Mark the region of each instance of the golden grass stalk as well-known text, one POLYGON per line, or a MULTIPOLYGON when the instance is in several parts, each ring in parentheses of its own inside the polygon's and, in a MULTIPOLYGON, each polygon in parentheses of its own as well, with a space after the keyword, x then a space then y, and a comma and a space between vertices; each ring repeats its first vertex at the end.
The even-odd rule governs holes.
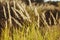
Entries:
POLYGON ((18 12, 25 21, 26 17, 26 15, 25 17, 21 10, 13 9, 18 12))
POLYGON ((9 23, 11 27, 12 25, 11 15, 10 10, 9 1, 7 1, 7 4, 9 16, 9 23))
POLYGON ((15 3, 17 2, 13 1, 14 7, 15 8, 16 8, 16 4, 15 3))
POLYGON ((11 17, 16 23, 17 24, 21 27, 23 26, 15 19, 16 18, 11 17))
POLYGON ((29 14, 25 8, 24 9, 24 10, 28 19, 30 19, 30 18, 29 14))
POLYGON ((5 8, 3 5, 4 16, 7 20, 7 18, 5 8))
MULTIPOLYGON (((5 8, 3 5, 4 16, 7 20, 7 18, 5 8)), ((7 21, 6 19, 5 23, 6 29, 7 27, 7 21)))
POLYGON ((17 4, 18 8, 22 11, 24 12, 24 10, 20 4, 18 2, 17 4))
POLYGON ((29 20, 30 20, 30 18, 29 14, 25 8, 26 8, 26 6, 23 2, 22 4, 17 3, 18 8, 23 12, 25 12, 26 15, 29 20))
POLYGON ((29 1, 29 5, 32 10, 33 10, 33 6, 32 5, 31 0, 27 0, 29 1))
POLYGON ((58 11, 56 14, 56 21, 58 18, 58 11))
POLYGON ((49 17, 49 23, 51 26, 51 19, 49 17))
POLYGON ((16 11, 25 19, 30 22, 31 22, 29 14, 25 8, 25 6, 23 5, 19 5, 19 3, 17 3, 17 6, 22 10, 18 10, 20 11, 19 13, 17 9, 16 11), (25 12, 26 16, 24 16, 23 12, 25 12))
POLYGON ((44 22, 43 21, 44 25, 45 25, 49 28, 50 28, 46 21, 45 14, 44 16, 45 10, 42 14, 42 16, 41 16, 44 22))
POLYGON ((39 26, 39 21, 40 23, 39 19, 40 21, 39 12, 38 14, 36 7, 35 9, 34 12, 35 10, 35 15, 38 17, 37 22, 38 28, 39 26))
POLYGON ((34 11, 36 16, 40 15, 39 14, 37 11, 37 8, 35 7, 34 11))
POLYGON ((23 5, 21 5, 24 10, 25 13, 28 18, 29 20, 30 18, 29 14, 25 8, 25 6, 23 5))
POLYGON ((26 15, 29 21, 30 20, 31 22, 30 16, 26 9, 25 9, 23 5, 24 10, 26 15))
POLYGON ((57 23, 55 18, 52 13, 51 11, 50 14, 52 17, 54 21, 55 26, 57 23))
POLYGON ((16 17, 20 19, 20 18, 12 6, 11 8, 13 11, 16 17))

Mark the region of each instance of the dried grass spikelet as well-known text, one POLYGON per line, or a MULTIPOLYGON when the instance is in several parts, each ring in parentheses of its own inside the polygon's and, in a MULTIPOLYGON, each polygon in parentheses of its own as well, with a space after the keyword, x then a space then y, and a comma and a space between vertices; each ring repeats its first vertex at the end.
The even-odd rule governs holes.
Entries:
POLYGON ((20 6, 23 8, 23 9, 26 15, 28 21, 31 22, 30 16, 26 9, 24 8, 27 8, 23 5, 20 6))
POLYGON ((30 19, 29 15, 24 6, 23 5, 19 5, 19 3, 17 3, 18 8, 19 7, 21 13, 20 16, 21 14, 24 15, 23 12, 25 11, 26 16, 30 19))
POLYGON ((18 2, 17 4, 18 8, 22 11, 24 12, 24 10, 20 4, 18 2))
POLYGON ((59 18, 58 20, 59 16, 57 11, 56 16, 56 22, 59 23, 59 18))
POLYGON ((24 20, 26 19, 26 18, 22 12, 22 11, 19 10, 12 8, 19 13, 24 20))
MULTIPOLYGON (((6 11, 5 12, 5 7, 3 5, 4 16, 6 20, 7 18, 6 11)), ((7 28, 7 20, 5 22, 5 28, 7 28)))
POLYGON ((9 25, 12 26, 12 22, 11 17, 10 8, 9 1, 7 1, 7 5, 9 17, 9 25))
POLYGON ((7 18, 5 8, 3 5, 4 16, 7 20, 7 18))
POLYGON ((51 26, 51 19, 49 17, 49 23, 51 26))
POLYGON ((27 11, 24 6, 25 5, 21 5, 24 10, 25 13, 28 18, 30 19, 29 13, 27 11))
MULTIPOLYGON (((27 20, 28 19, 23 13, 21 10, 19 10, 12 8, 19 13, 24 20, 27 20)), ((30 21, 29 19, 28 21, 30 21)))
POLYGON ((16 8, 11 7, 12 10, 17 18, 20 19, 20 18, 15 10, 14 9, 16 8))
POLYGON ((38 11, 37 13, 37 9, 36 6, 34 10, 36 17, 37 15, 38 20, 37 18, 37 24, 39 28, 39 26, 40 20, 39 22, 40 19, 38 11))
POLYGON ((46 21, 45 14, 46 11, 44 11, 41 16, 44 22, 42 23, 48 27, 46 28, 50 28, 46 21))
POLYGON ((21 27, 23 26, 13 17, 12 18, 16 23, 18 25, 21 27))
POLYGON ((58 18, 58 11, 56 14, 56 21, 58 18))
POLYGON ((50 14, 52 17, 54 21, 55 26, 57 23, 55 18, 52 13, 51 11, 50 14))
POLYGON ((37 11, 37 8, 35 7, 34 11, 36 16, 40 15, 39 14, 37 11))
POLYGON ((32 5, 31 0, 28 0, 29 2, 30 7, 33 11, 33 6, 32 5))

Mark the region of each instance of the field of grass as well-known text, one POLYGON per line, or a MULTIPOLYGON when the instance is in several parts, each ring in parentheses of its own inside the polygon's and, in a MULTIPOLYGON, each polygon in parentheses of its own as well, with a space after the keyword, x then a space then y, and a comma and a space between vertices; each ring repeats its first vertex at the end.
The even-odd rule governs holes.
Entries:
MULTIPOLYGON (((49 9, 50 8, 50 9, 54 9, 54 6, 52 6, 48 8, 48 7, 47 8, 43 5, 38 6, 38 5, 35 6, 35 5, 31 4, 31 2, 29 1, 30 5, 28 6, 23 3, 21 3, 20 1, 13 1, 13 7, 11 7, 12 10, 12 9, 15 15, 18 19, 20 19, 20 16, 23 18, 24 22, 22 22, 23 23, 23 25, 20 22, 18 22, 18 20, 16 20, 14 17, 12 17, 10 12, 10 6, 12 3, 9 6, 9 1, 6 2, 7 3, 8 15, 9 15, 9 17, 8 20, 5 21, 5 23, 4 23, 5 25, 4 25, 5 28, 4 29, 1 29, 3 31, 1 32, 0 40, 60 40, 60 20, 57 20, 59 22, 58 24, 56 23, 56 19, 53 17, 54 20, 54 25, 53 26, 49 26, 44 18, 46 17, 44 16, 45 11, 44 8, 49 9), (43 20, 44 22, 43 22, 44 26, 40 26, 40 20, 43 20), (12 20, 14 20, 15 23, 19 26, 12 25, 12 20), (40 18, 40 15, 42 15, 42 19, 40 18), (16 7, 18 7, 16 8, 16 7), (18 15, 18 14, 20 14, 18 15), (19 15, 21 15, 19 16, 19 15)), ((4 17, 7 18, 7 15, 6 15, 7 14, 6 12, 7 12, 5 9, 5 6, 3 6, 4 17)), ((60 8, 60 7, 59 8, 60 8)), ((58 16, 58 15, 57 15, 58 16)), ((1 20, 1 19, 0 19, 1 20)), ((2 25, 3 25, 3 24, 2 25)))

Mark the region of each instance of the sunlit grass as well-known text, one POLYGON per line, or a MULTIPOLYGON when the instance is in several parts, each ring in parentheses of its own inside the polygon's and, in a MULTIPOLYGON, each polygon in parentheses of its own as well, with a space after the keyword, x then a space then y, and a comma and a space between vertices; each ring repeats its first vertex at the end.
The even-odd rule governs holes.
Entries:
MULTIPOLYGON (((21 25, 21 23, 20 23, 14 17, 11 16, 11 14, 10 14, 10 6, 9 3, 7 2, 7 5, 8 5, 7 7, 8 7, 8 13, 9 13, 9 20, 8 20, 5 22, 5 28, 4 29, 2 29, 2 32, 1 32, 2 34, 1 34, 1 40, 60 40, 60 24, 58 24, 56 25, 56 20, 50 11, 52 17, 54 20, 55 25, 52 26, 50 26, 47 23, 45 19, 45 16, 44 13, 45 13, 45 11, 44 12, 42 11, 43 9, 41 8, 42 6, 36 6, 35 5, 34 6, 31 4, 31 2, 30 2, 30 6, 28 6, 23 3, 20 3, 18 2, 15 6, 15 2, 14 2, 14 7, 11 7, 11 9, 12 9, 16 17, 20 19, 19 17, 21 16, 18 16, 18 14, 21 15, 22 18, 24 19, 24 23, 23 23, 24 25, 21 25), (44 27, 43 26, 42 27, 39 25, 39 23, 41 19, 40 19, 40 15, 42 15, 42 18, 44 22, 44 25, 46 25, 44 27), (19 27, 17 26, 18 28, 15 28, 15 26, 12 25, 12 18, 16 24, 18 24, 19 25, 19 27), (19 10, 15 7, 18 6, 19 10), (17 13, 17 12, 19 12, 17 13)), ((5 7, 3 6, 4 15, 6 19, 7 16, 6 15, 5 7)), ((58 20, 60 22, 60 20, 58 20)), ((30 0, 29 1, 30 1, 30 0)), ((58 15, 57 15, 58 16, 58 15)))
POLYGON ((12 32, 13 31, 12 33, 11 30, 9 28, 5 28, 2 32, 1 40, 60 40, 60 30, 59 32, 60 29, 58 25, 54 26, 52 26, 49 30, 46 26, 46 30, 45 28, 43 29, 42 27, 42 30, 38 28, 36 23, 32 23, 31 25, 27 26, 27 27, 26 29, 24 25, 22 29, 18 28, 17 30, 17 28, 13 28, 12 32))

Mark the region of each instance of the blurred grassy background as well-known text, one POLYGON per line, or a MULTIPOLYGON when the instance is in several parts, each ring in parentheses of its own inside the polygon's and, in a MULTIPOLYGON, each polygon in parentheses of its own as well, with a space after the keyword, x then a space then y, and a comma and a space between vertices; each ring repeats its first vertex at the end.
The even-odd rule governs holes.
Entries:
MULTIPOLYGON (((45 13, 46 10, 45 9, 53 10, 54 9, 54 10, 56 9, 60 11, 59 8, 60 8, 60 2, 58 2, 58 7, 55 7, 54 5, 52 6, 46 3, 46 5, 41 4, 41 5, 38 5, 38 4, 37 5, 34 5, 34 4, 30 3, 30 5, 29 6, 24 3, 22 3, 22 2, 17 0, 16 1, 15 0, 13 1, 13 6, 11 7, 11 6, 9 6, 10 1, 8 0, 8 1, 6 1, 7 5, 8 8, 7 9, 8 9, 8 15, 9 15, 9 19, 5 21, 5 23, 4 23, 5 25, 4 25, 4 29, 3 28, 1 29, 3 31, 1 32, 0 40, 60 40, 60 23, 57 24, 57 25, 53 25, 53 26, 51 26, 47 24, 46 20, 44 20, 44 16, 42 16, 44 21, 45 21, 43 22, 44 26, 40 26, 39 22, 40 23, 40 20, 42 20, 42 19, 40 19, 40 15, 43 15, 45 13), (18 14, 21 15, 21 17, 23 18, 24 22, 22 22, 23 24, 22 26, 20 22, 19 23, 17 19, 15 19, 14 17, 12 17, 10 12, 10 7, 14 12, 16 17, 19 19, 20 16, 17 15, 18 14), (12 25, 12 20, 14 20, 15 23, 20 26, 12 25), (48 5, 46 6, 46 5, 48 5), (17 27, 15 28, 15 27, 17 27), (16 8, 17 7, 17 8, 16 8), (58 8, 58 9, 57 8, 58 8), (17 12, 18 12, 18 13, 17 12)), ((5 10, 5 6, 3 6, 3 10, 2 10, 4 12, 5 19, 8 16, 6 14, 7 11, 5 10)), ((5 5, 4 3, 5 3, 5 0, 3 1, 3 0, 0 0, 0 1, 2 1, 3 5, 5 5)), ((12 3, 10 5, 12 5, 12 3)), ((58 20, 60 22, 60 20, 58 20)), ((29 1, 30 2, 30 1, 29 1)), ((1 19, 0 19, 1 20, 1 19)), ((3 25, 3 24, 2 25, 3 25)))

